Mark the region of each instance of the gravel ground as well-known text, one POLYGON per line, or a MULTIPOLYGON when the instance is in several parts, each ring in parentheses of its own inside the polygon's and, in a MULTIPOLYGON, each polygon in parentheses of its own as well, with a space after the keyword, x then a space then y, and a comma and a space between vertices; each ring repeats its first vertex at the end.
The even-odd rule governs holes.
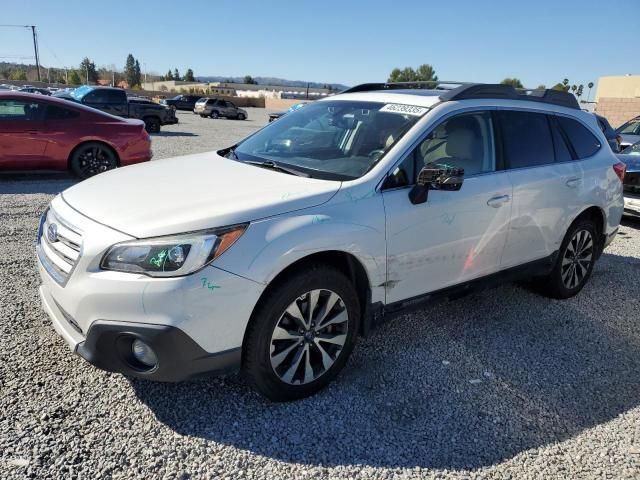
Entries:
MULTIPOLYGON (((563 302, 545 299, 519 285, 511 284, 452 302, 442 302, 390 321, 359 342, 345 372, 326 390, 312 398, 289 404, 270 404, 248 389, 239 376, 162 385, 102 372, 70 353, 39 306, 33 244, 38 216, 55 193, 73 181, 63 176, 0 176, 0 236, 5 254, 0 261, 3 271, 0 282, 0 478, 193 478, 250 479, 553 478, 640 479, 640 264, 640 222, 626 222, 597 265, 590 283, 578 297, 563 302)), ((204 151, 229 144, 266 122, 265 110, 251 110, 247 122, 203 119, 181 112, 179 125, 164 128, 164 134, 154 137, 155 160, 173 155, 204 151)))

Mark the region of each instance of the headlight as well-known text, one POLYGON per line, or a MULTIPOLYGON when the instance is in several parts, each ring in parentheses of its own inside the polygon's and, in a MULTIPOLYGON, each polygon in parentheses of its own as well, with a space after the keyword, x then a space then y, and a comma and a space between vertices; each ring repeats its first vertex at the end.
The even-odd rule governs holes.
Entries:
POLYGON ((156 277, 170 277, 186 275, 196 271, 202 268, 224 253, 244 232, 248 225, 244 224, 229 227, 181 235, 153 238, 121 243, 112 246, 102 259, 101 269, 133 273, 139 273, 156 277))

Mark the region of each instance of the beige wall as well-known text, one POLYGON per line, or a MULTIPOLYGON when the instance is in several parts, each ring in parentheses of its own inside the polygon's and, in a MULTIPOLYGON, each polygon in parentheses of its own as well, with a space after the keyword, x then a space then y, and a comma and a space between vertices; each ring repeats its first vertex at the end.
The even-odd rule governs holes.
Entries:
POLYGON ((292 106, 292 105, 304 102, 307 100, 293 99, 264 98, 264 104, 265 108, 269 109, 280 110, 285 110, 292 106))
POLYGON ((628 120, 636 116, 640 115, 640 98, 601 98, 597 104, 596 111, 599 114, 607 118, 612 126, 616 128, 624 123, 628 120))
POLYGON ((596 101, 598 101, 602 98, 625 98, 629 99, 634 98, 640 98, 640 75, 628 75, 623 76, 607 76, 599 78, 596 93, 596 101))

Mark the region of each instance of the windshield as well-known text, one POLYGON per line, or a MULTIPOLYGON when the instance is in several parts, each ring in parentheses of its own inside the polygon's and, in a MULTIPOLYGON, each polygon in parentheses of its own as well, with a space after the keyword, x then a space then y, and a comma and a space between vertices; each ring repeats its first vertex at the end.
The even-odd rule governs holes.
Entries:
POLYGON ((390 149, 429 109, 423 107, 373 102, 335 100, 310 103, 278 119, 242 142, 229 155, 241 161, 273 162, 280 166, 300 170, 312 177, 339 180, 347 180, 360 177, 381 159, 390 149))
POLYGON ((87 94, 93 90, 93 88, 89 86, 82 86, 73 90, 70 94, 73 98, 79 101, 87 94))

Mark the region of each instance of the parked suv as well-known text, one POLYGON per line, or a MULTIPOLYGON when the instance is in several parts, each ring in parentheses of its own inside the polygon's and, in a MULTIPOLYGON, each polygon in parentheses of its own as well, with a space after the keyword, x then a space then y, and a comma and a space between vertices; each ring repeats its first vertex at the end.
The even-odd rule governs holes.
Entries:
POLYGON ((623 166, 611 151, 593 115, 581 111, 573 95, 549 90, 538 96, 517 93, 511 86, 467 84, 448 89, 442 81, 436 90, 420 89, 424 84, 365 84, 292 112, 229 148, 107 172, 71 187, 54 198, 41 220, 36 247, 42 284, 39 294, 54 326, 73 351, 100 368, 152 380, 177 381, 205 372, 242 371, 249 383, 268 398, 278 401, 307 397, 325 386, 345 365, 359 335, 367 332, 385 316, 439 297, 453 297, 518 276, 538 280, 542 293, 560 299, 576 295, 586 284, 603 249, 614 239, 623 211, 623 166))
POLYGON ((160 100, 160 104, 168 106, 178 110, 184 110, 193 111, 195 107, 196 103, 203 95, 179 95, 169 99, 164 99, 160 100))
POLYGON ((640 115, 628 121, 616 129, 616 131, 621 137, 621 148, 625 148, 640 141, 640 115))
POLYGON ((194 113, 198 114, 202 117, 208 116, 212 118, 217 118, 222 117, 243 120, 247 118, 247 111, 238 107, 231 102, 220 99, 205 97, 197 101, 194 109, 194 113))

